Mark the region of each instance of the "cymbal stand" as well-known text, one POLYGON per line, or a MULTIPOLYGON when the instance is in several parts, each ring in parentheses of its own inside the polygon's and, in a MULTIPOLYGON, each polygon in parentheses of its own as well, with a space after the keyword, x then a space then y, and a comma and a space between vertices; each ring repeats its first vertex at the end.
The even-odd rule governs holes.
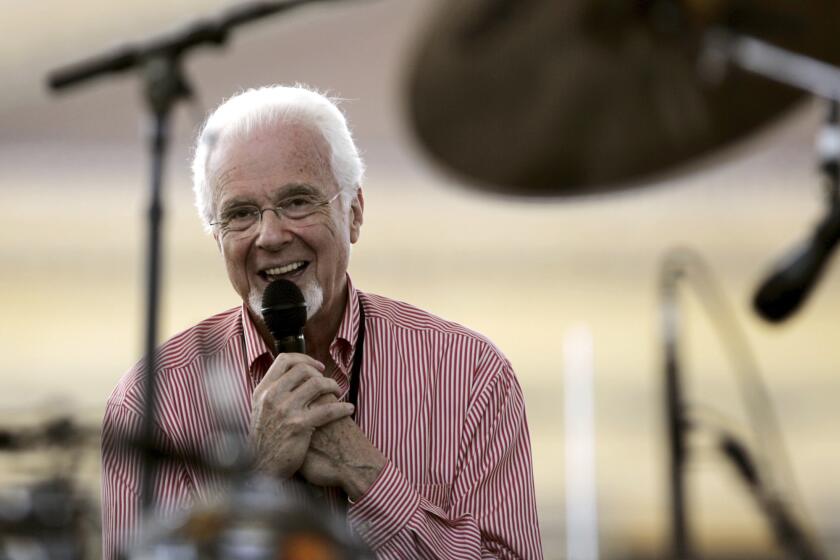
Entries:
POLYGON ((671 527, 673 559, 678 560, 688 560, 692 558, 692 546, 687 524, 685 472, 687 457, 686 434, 689 428, 685 413, 678 348, 680 328, 680 310, 677 289, 684 272, 680 266, 670 260, 666 260, 661 270, 660 283, 660 316, 664 348, 664 389, 668 450, 669 481, 671 501, 671 527))
POLYGON ((802 560, 823 560, 824 556, 819 546, 800 519, 788 507, 783 490, 774 472, 770 470, 769 456, 773 451, 779 467, 784 466, 786 453, 778 432, 778 423, 756 367, 755 360, 745 338, 741 335, 733 316, 702 259, 693 251, 682 249, 667 253, 660 270, 659 297, 664 364, 664 406, 668 440, 671 532, 672 536, 670 557, 680 560, 693 559, 696 553, 691 539, 686 478, 687 466, 691 457, 688 436, 696 429, 708 429, 703 420, 688 418, 688 401, 683 390, 685 375, 679 352, 679 343, 682 337, 680 288, 683 283, 694 288, 728 355, 739 380, 739 386, 761 455, 762 462, 755 461, 749 449, 734 433, 718 430, 717 438, 722 455, 734 466, 768 522, 778 544, 794 558, 802 560))

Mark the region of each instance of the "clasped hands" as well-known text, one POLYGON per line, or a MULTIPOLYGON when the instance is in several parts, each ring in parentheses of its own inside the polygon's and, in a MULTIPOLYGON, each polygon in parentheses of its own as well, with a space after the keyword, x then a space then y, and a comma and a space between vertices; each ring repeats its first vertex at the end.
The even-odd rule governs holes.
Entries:
POLYGON ((337 486, 342 488, 351 500, 359 499, 377 478, 387 460, 350 418, 354 410, 353 404, 337 401, 341 390, 334 380, 323 375, 325 365, 304 354, 287 353, 279 355, 253 393, 250 434, 257 470, 282 478, 289 478, 298 473, 311 484, 322 486, 337 486))

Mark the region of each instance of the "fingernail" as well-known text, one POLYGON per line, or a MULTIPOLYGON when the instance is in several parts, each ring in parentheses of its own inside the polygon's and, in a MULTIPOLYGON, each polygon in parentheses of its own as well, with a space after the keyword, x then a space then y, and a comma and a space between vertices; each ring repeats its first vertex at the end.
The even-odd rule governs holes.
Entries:
POLYGON ((317 361, 318 368, 321 370, 325 370, 325 365, 319 361, 317 361))

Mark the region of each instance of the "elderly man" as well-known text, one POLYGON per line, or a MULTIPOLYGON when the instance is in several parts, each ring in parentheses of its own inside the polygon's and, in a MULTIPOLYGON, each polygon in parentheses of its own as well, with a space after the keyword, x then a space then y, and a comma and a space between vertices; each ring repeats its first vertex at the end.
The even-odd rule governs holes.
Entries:
MULTIPOLYGON (((198 138, 193 169, 197 208, 224 259, 230 280, 244 304, 214 316, 168 340, 159 351, 158 437, 163 446, 176 452, 212 447, 219 420, 207 392, 209 373, 223 371, 236 408, 232 421, 250 441, 259 470, 285 479, 296 475, 319 487, 338 512, 346 508, 347 523, 382 558, 538 558, 542 557, 534 494, 530 445, 522 394, 509 362, 485 337, 407 304, 357 290, 347 274, 351 245, 359 239, 364 214, 363 166, 341 111, 322 95, 300 87, 273 87, 247 91, 225 102, 210 117, 198 138), (304 332, 308 354, 272 354, 272 339, 260 315, 260 301, 267 284, 282 277, 296 283, 305 297, 308 316, 304 332), (346 402, 353 384, 358 387, 355 403, 346 402)), ((133 536, 138 518, 140 474, 137 461, 118 450, 118 435, 137 430, 142 417, 142 362, 124 376, 108 401, 103 430, 103 542, 106 559, 133 536)), ((189 507, 194 500, 209 497, 219 482, 189 463, 163 464, 156 482, 156 502, 165 512, 189 507)))

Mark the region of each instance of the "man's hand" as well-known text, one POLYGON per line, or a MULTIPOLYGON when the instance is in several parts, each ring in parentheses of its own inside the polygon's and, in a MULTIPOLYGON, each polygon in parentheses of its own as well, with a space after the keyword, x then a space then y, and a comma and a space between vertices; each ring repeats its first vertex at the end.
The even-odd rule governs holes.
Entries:
MULTIPOLYGON (((310 483, 322 486, 337 486, 342 488, 351 500, 358 500, 374 482, 387 462, 387 458, 370 442, 366 436, 350 418, 344 418, 317 428, 311 438, 309 448, 300 472, 310 483)), ((333 396, 329 395, 320 400, 333 400, 333 396)))
POLYGON ((352 414, 353 404, 337 402, 334 396, 327 400, 320 397, 341 394, 336 381, 323 376, 324 365, 304 354, 285 353, 279 355, 253 393, 250 435, 257 469, 282 478, 289 478, 302 467, 314 429, 352 414))

